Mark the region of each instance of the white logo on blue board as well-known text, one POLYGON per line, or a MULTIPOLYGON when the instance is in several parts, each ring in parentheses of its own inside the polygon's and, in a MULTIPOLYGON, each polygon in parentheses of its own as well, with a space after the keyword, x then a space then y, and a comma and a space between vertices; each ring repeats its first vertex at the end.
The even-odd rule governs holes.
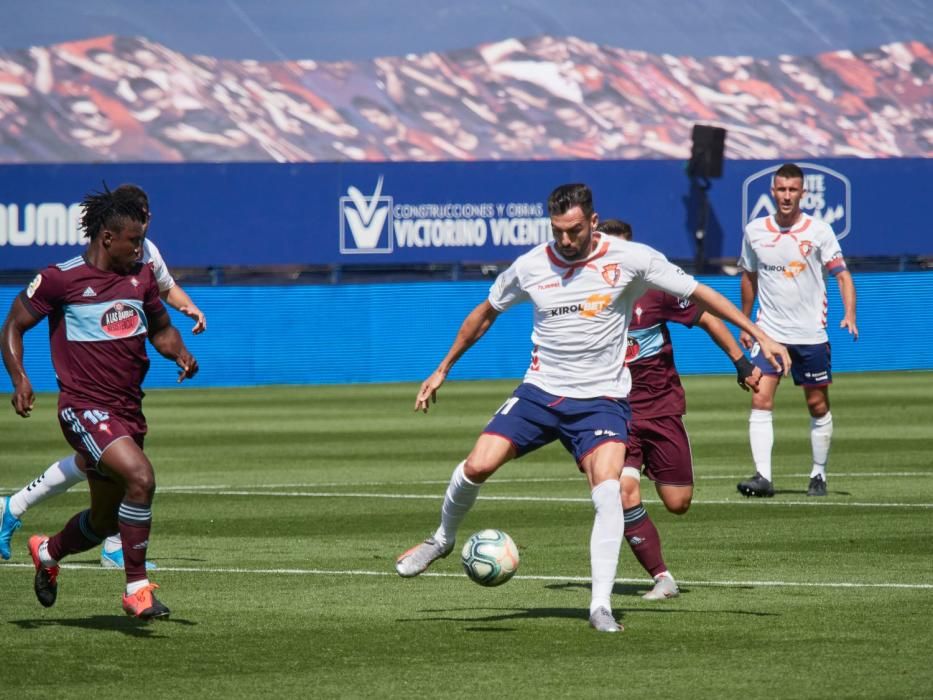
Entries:
POLYGON ((393 201, 391 196, 382 196, 383 177, 380 175, 372 196, 366 196, 352 185, 347 188, 347 196, 340 196, 340 254, 388 254, 393 252, 393 239, 391 234, 393 219, 392 215, 393 201))
MULTIPOLYGON (((827 167, 809 163, 797 163, 804 174, 804 187, 806 191, 801 201, 801 209, 806 213, 829 224, 839 240, 845 238, 851 230, 851 182, 844 175, 827 167)), ((742 199, 743 225, 756 218, 774 214, 776 209, 770 193, 774 173, 781 166, 775 165, 752 174, 743 182, 742 199)))

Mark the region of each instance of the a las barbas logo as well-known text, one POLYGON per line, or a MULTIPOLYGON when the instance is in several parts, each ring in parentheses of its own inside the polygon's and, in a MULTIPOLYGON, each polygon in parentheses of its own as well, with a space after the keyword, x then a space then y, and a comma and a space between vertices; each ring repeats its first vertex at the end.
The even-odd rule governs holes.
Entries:
POLYGON ((392 196, 382 196, 383 177, 380 175, 372 196, 366 196, 353 185, 348 187, 346 196, 341 196, 339 201, 340 211, 340 254, 389 254, 393 252, 393 218, 392 214, 393 204, 392 196))
POLYGON ((103 313, 100 319, 100 326, 106 334, 113 338, 124 338, 136 334, 142 322, 140 315, 134 307, 117 301, 103 313))
MULTIPOLYGON (((839 240, 845 238, 851 230, 851 184, 848 178, 836 171, 826 167, 809 163, 797 163, 804 174, 804 194, 801 200, 801 209, 806 213, 829 224, 839 240)), ((771 196, 771 188, 774 174, 780 166, 775 165, 752 174, 743 183, 742 197, 743 217, 743 225, 756 218, 775 214, 776 207, 771 196)))

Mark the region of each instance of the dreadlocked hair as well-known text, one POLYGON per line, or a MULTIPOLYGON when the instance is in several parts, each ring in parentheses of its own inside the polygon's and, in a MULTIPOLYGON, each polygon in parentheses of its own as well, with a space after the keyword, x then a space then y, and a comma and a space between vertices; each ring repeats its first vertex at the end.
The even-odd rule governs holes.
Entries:
POLYGON ((85 196, 81 204, 84 213, 81 220, 81 224, 90 240, 94 240, 102 230, 107 229, 116 230, 121 229, 128 223, 133 222, 144 224, 148 221, 148 210, 137 194, 127 188, 110 191, 105 182, 103 191, 90 193, 85 196))

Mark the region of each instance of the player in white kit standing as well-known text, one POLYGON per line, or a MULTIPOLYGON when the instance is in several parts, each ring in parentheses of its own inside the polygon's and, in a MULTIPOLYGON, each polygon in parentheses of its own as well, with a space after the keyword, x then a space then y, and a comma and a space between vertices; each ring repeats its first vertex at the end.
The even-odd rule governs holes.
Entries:
MULTIPOLYGON (((823 270, 836 278, 844 306, 844 316, 840 323, 857 340, 855 287, 835 235, 829 225, 804 213, 799 206, 804 192, 804 175, 799 166, 788 162, 775 171, 771 193, 777 208, 775 214, 753 220, 745 228, 739 267, 743 269, 741 291, 743 312, 750 316, 757 295, 759 303, 758 324, 771 336, 787 346, 794 364, 792 374, 795 385, 802 386, 811 418, 810 427, 812 462, 808 496, 826 496, 826 469, 833 430, 829 399, 829 386, 832 382, 830 345, 826 331, 828 303, 823 270)), ((739 483, 737 489, 746 496, 769 497, 774 496, 771 457, 774 438, 772 419, 774 397, 781 377, 759 354, 751 337, 743 331, 739 340, 751 351, 752 361, 763 370, 758 392, 753 394, 749 425, 750 446, 756 471, 752 477, 739 483)))
POLYGON ((595 514, 590 544, 592 592, 589 614, 590 625, 602 632, 616 632, 622 629, 612 615, 610 600, 624 528, 619 479, 624 462, 630 409, 626 398, 632 381, 625 366, 626 336, 633 302, 649 288, 657 288, 681 298, 689 298, 754 336, 775 368, 791 366, 787 350, 766 335, 722 295, 692 278, 652 248, 594 232, 598 222, 589 188, 581 183, 556 187, 547 201, 554 240, 534 246, 497 277, 487 298, 467 316, 445 358, 420 388, 414 408, 426 412, 456 361, 488 330, 500 313, 521 302, 530 301, 534 306, 531 362, 523 382, 489 421, 468 457, 455 468, 444 498, 439 528, 423 542, 401 554, 395 566, 402 577, 416 576, 453 550, 458 527, 474 503, 482 483, 506 462, 559 439, 588 478, 595 514))

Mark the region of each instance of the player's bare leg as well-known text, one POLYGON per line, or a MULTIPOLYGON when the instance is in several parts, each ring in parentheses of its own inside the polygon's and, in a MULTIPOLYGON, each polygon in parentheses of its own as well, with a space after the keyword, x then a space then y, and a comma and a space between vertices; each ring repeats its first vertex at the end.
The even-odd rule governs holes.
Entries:
POLYGON ((438 559, 446 557, 453 549, 458 528, 474 503, 482 484, 502 465, 514 457, 514 449, 509 441, 497 435, 481 434, 468 458, 455 468, 446 492, 441 512, 441 522, 435 533, 422 542, 403 553, 396 561, 396 569, 399 575, 406 578, 419 575, 438 559))
POLYGON ((625 456, 625 445, 620 442, 606 442, 585 456, 580 465, 589 480, 595 513, 590 543, 591 569, 591 597, 589 623, 599 632, 618 632, 624 628, 612 616, 611 595, 616 575, 620 548, 624 531, 624 518, 621 497, 620 475, 625 456))
POLYGON ((774 495, 771 458, 774 439, 772 414, 774 398, 780 379, 780 375, 763 375, 759 382, 759 390, 752 395, 752 407, 749 419, 749 440, 756 471, 752 477, 739 483, 737 487, 741 494, 751 497, 770 497, 774 495))
POLYGON ((127 614, 143 619, 169 616, 169 609, 155 598, 154 590, 159 587, 148 580, 145 564, 152 519, 151 506, 155 490, 155 478, 152 464, 139 446, 131 439, 121 439, 110 444, 104 452, 100 465, 103 470, 121 483, 123 492, 119 501, 115 502, 115 489, 107 487, 106 491, 110 497, 109 507, 101 512, 101 518, 116 516, 116 524, 121 536, 124 556, 124 569, 126 576, 126 589, 123 599, 123 609, 127 614))

